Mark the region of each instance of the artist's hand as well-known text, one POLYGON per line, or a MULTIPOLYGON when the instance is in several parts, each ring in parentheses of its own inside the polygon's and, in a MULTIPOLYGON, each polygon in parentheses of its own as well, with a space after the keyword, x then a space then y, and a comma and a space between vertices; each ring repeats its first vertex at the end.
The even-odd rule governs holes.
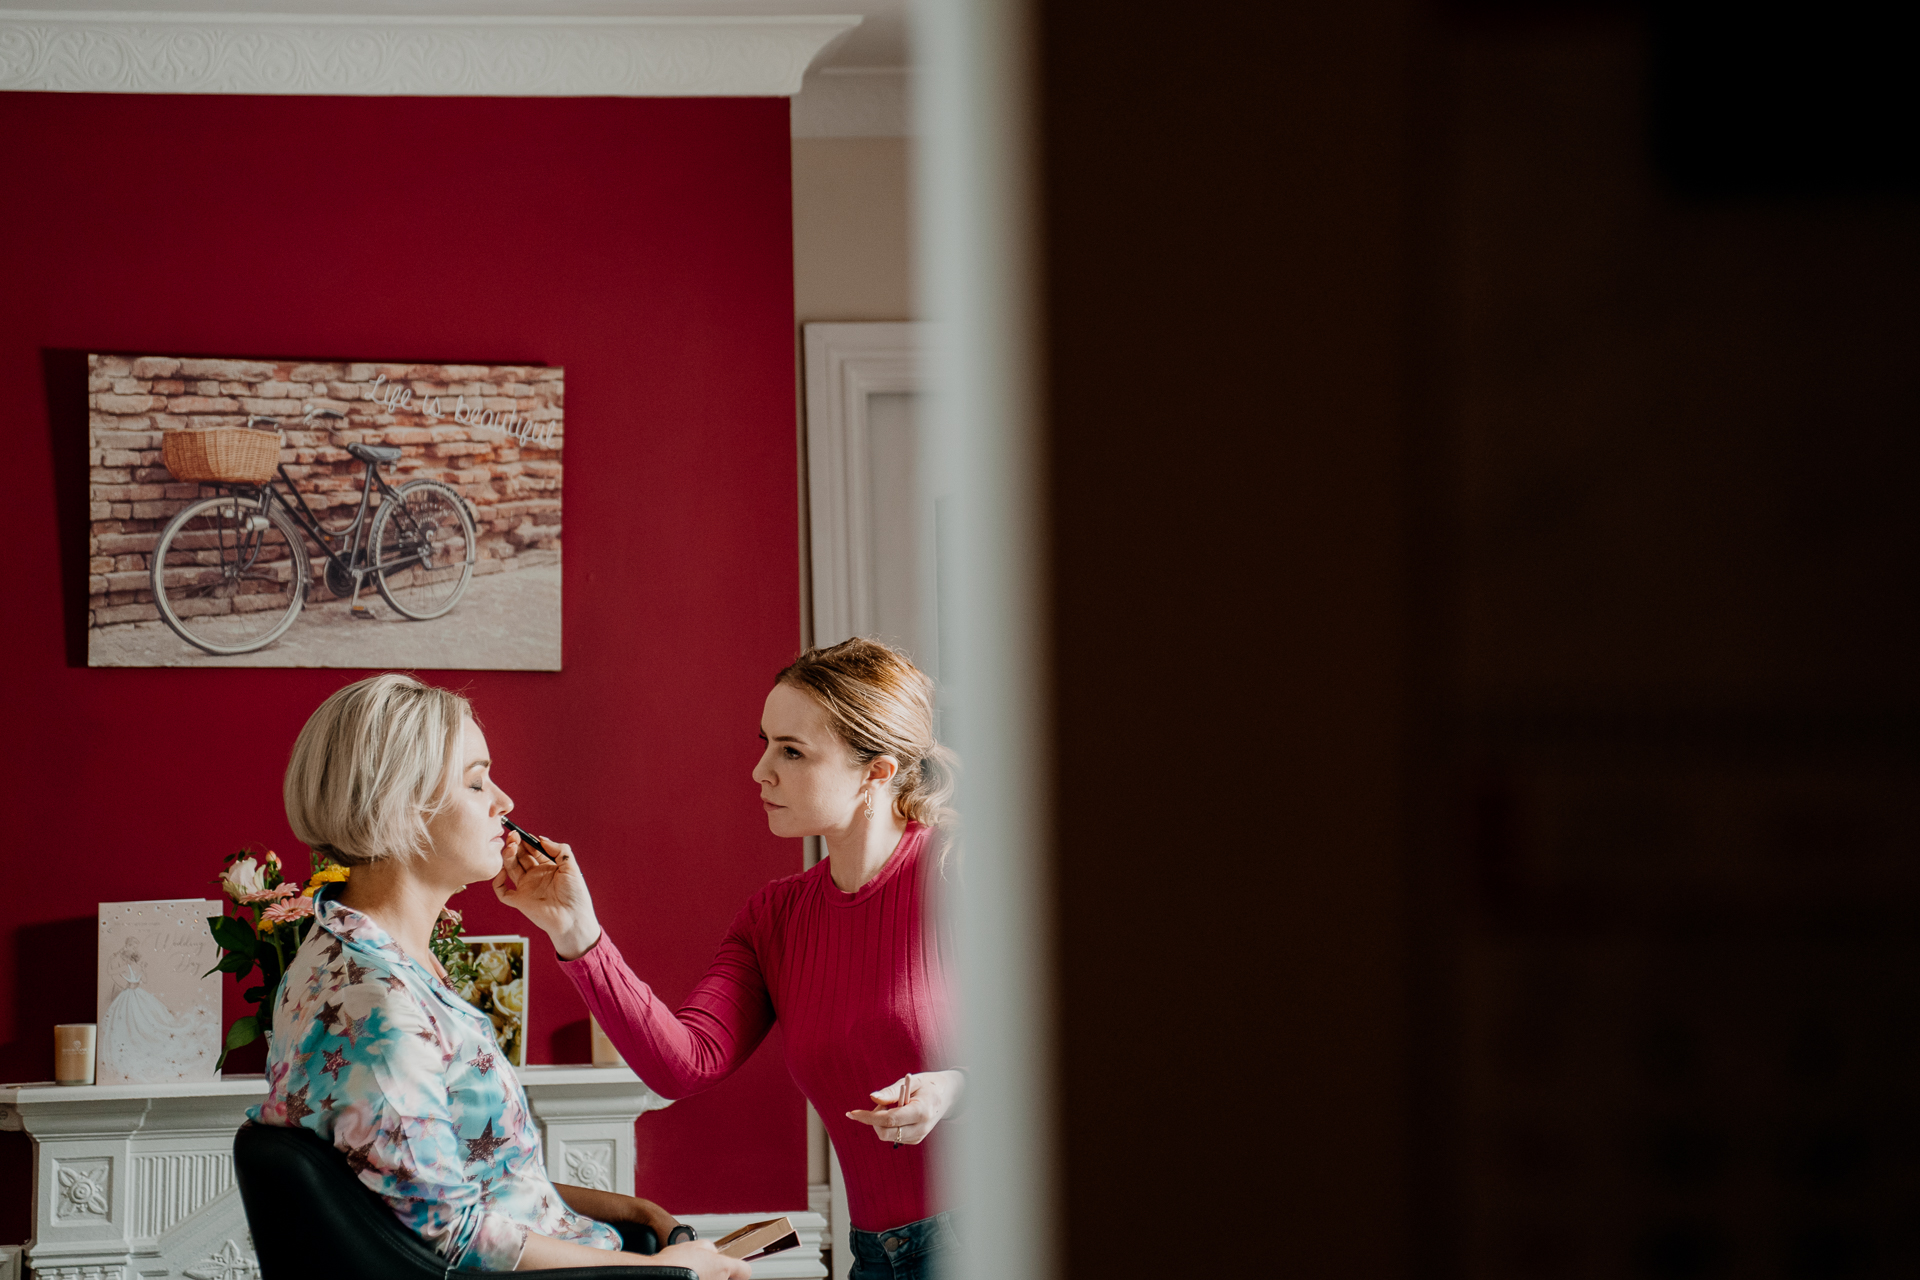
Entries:
POLYGON ((711 1241, 697 1240, 667 1247, 653 1257, 641 1259, 644 1263, 656 1266, 678 1266, 692 1269, 701 1280, 750 1280, 752 1269, 749 1263, 719 1254, 711 1241))
POLYGON ((544 836, 539 837, 548 853, 540 853, 520 840, 518 833, 509 831, 503 849, 503 866, 492 882, 497 898, 520 911, 549 934, 561 959, 575 959, 597 943, 600 931, 588 887, 569 846, 544 836))
POLYGON ((923 1141, 957 1102, 965 1084, 965 1075, 957 1070, 913 1074, 870 1094, 876 1104, 875 1110, 849 1110, 846 1117, 872 1126, 878 1139, 888 1143, 917 1144, 923 1141), (911 1094, 907 1092, 911 1080, 911 1094))

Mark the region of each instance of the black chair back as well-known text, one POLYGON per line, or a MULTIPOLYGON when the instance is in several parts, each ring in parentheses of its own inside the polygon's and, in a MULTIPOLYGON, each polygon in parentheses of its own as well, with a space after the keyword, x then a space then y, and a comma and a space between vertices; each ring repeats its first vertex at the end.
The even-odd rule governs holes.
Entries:
MULTIPOLYGON (((357 1179, 340 1151, 305 1128, 249 1123, 239 1129, 234 1142, 235 1174, 264 1280, 463 1280, 497 1273, 452 1268, 396 1217, 383 1199, 357 1179)), ((698 1280, 687 1268, 607 1266, 541 1272, 552 1280, 698 1280)))

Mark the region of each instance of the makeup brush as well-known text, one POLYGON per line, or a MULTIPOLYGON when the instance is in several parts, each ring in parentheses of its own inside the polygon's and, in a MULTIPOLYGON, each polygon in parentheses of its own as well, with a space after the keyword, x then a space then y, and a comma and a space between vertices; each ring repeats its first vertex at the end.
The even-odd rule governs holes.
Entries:
POLYGON ((518 834, 521 838, 522 842, 538 853, 545 855, 548 851, 539 839, 535 837, 510 819, 503 816, 501 821, 505 827, 518 834))

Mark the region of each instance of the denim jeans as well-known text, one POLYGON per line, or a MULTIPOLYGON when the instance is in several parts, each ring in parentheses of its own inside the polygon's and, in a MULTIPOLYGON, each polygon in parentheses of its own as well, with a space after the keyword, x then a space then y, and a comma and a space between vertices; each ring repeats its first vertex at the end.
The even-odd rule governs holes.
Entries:
POLYGON ((950 1211, 877 1233, 849 1229, 852 1264, 849 1280, 942 1280, 959 1246, 950 1211))

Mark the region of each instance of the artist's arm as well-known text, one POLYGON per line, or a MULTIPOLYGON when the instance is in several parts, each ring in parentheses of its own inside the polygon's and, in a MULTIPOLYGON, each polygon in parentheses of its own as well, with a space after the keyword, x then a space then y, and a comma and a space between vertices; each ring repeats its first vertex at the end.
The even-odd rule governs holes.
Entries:
POLYGON ((774 1014, 754 944, 762 898, 749 903, 739 914, 705 975, 677 1012, 669 1007, 627 965, 612 940, 602 932, 576 858, 568 845, 542 837, 552 856, 537 853, 510 835, 494 885, 500 900, 519 909, 550 935, 566 972, 613 1043, 649 1087, 669 1098, 685 1098, 722 1081, 750 1056, 773 1025, 774 1014))

